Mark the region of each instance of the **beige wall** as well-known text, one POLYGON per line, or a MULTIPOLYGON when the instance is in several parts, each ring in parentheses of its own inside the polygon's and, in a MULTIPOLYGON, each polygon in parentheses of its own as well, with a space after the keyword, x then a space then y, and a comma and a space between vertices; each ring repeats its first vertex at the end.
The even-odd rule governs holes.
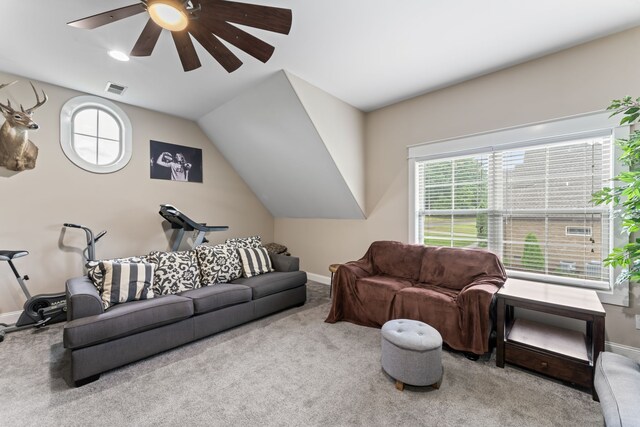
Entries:
MULTIPOLYGON (((356 259, 363 255, 371 241, 381 239, 408 240, 408 179, 406 146, 413 144, 551 119, 603 109, 611 99, 629 94, 640 97, 640 80, 634 77, 640 68, 640 56, 634 52, 640 43, 640 29, 634 29, 536 60, 390 106, 368 114, 366 118, 366 189, 367 220, 351 221, 275 219, 275 240, 289 246, 292 253, 301 257, 302 267, 312 273, 328 276, 327 266, 331 263, 356 259)), ((640 308, 632 296, 632 308, 607 306, 607 341, 640 348, 640 331, 635 330, 633 314, 640 313, 640 308)))
MULTIPOLYGON (((273 218, 243 181, 224 159, 195 122, 119 103, 131 120, 133 131, 133 154, 130 162, 122 171, 104 175, 89 173, 75 166, 64 155, 59 144, 59 118, 61 105, 79 93, 66 89, 36 82, 37 87, 44 89, 50 100, 33 114, 42 129, 30 137, 40 150, 36 169, 9 176, 3 167, 0 176, 0 249, 27 249, 31 255, 16 261, 19 271, 30 276, 29 286, 33 294, 63 291, 65 279, 82 273, 81 260, 78 249, 84 247, 84 234, 79 230, 61 231, 63 222, 75 222, 88 226, 96 232, 105 229, 109 232, 97 245, 97 256, 103 258, 147 253, 152 250, 167 250, 170 234, 163 231, 162 219, 158 213, 160 203, 172 203, 197 221, 230 226, 229 232, 208 233, 211 242, 219 242, 228 237, 260 234, 266 242, 273 239, 273 218), (149 179, 149 139, 201 148, 203 152, 203 183, 186 183, 149 179)), ((0 314, 21 310, 24 299, 6 263, 0 263, 0 314)), ((0 98, 30 104, 35 100, 26 79, 0 73, 0 83, 18 79, 21 83, 1 90, 0 98)))

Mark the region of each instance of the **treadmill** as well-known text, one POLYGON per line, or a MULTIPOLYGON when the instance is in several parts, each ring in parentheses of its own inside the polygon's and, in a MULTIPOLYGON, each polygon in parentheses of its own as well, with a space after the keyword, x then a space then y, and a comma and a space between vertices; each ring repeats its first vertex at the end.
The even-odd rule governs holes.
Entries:
POLYGON ((171 224, 171 228, 174 229, 174 236, 171 251, 178 251, 186 231, 193 231, 197 233, 194 240, 192 247, 193 248, 207 241, 205 237, 206 233, 216 231, 225 231, 230 228, 227 226, 209 226, 205 223, 201 223, 194 221, 174 206, 167 204, 161 204, 159 214, 171 224))

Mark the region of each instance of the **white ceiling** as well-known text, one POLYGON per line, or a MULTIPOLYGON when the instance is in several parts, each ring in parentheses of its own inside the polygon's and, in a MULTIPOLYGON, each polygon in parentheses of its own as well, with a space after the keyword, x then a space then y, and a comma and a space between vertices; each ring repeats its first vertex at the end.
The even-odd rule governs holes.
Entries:
POLYGON ((635 26, 640 25, 640 0, 538 0, 526 2, 510 0, 250 0, 256 3, 293 9, 293 28, 287 36, 249 28, 251 33, 275 46, 275 54, 265 65, 231 46, 245 65, 230 75, 196 43, 203 67, 187 73, 183 72, 170 34, 164 31, 151 57, 133 59, 127 63, 116 62, 105 54, 110 49, 130 51, 148 18, 142 14, 92 30, 71 28, 65 22, 135 3, 135 0, 40 0, 18 1, 1 0, 0 5, 0 70, 191 119, 197 119, 283 68, 329 93, 364 111, 370 111, 392 103, 635 26), (129 87, 121 98, 103 92, 108 80, 129 87))

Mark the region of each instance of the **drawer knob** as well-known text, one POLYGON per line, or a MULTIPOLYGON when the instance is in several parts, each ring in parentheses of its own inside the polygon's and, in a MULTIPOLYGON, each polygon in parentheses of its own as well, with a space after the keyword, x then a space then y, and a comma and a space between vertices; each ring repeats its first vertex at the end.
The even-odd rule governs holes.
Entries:
POLYGON ((541 366, 542 368, 546 368, 548 367, 548 363, 546 362, 541 362, 541 366))

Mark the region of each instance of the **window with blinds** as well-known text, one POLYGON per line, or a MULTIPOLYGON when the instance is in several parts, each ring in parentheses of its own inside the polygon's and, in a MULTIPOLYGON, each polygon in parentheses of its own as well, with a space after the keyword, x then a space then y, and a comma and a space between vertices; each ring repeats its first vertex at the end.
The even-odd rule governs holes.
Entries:
POLYGON ((486 248, 499 254, 511 277, 522 277, 605 289, 609 285, 611 269, 603 267, 602 260, 610 251, 611 208, 607 206, 595 206, 591 201, 591 194, 607 185, 612 176, 612 144, 610 135, 521 147, 463 156, 415 162, 417 232, 425 245, 486 248))

